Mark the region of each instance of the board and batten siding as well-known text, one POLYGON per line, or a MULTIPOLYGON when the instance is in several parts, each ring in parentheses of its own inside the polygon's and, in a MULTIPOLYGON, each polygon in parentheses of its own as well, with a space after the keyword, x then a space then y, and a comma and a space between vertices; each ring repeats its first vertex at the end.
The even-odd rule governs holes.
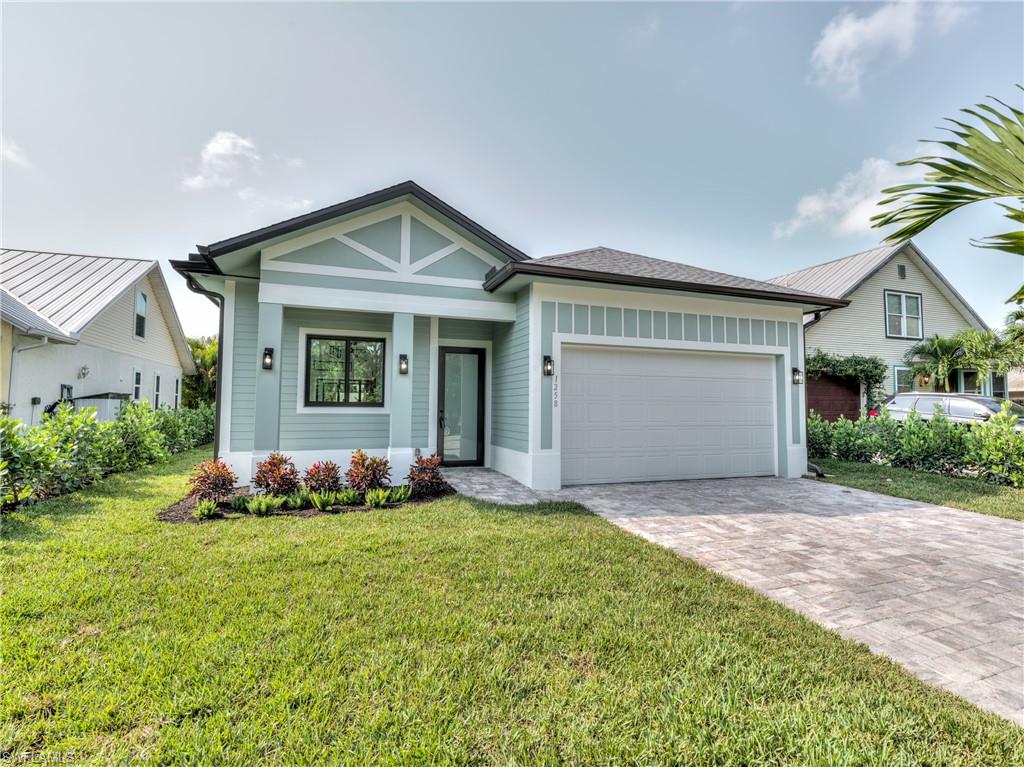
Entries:
POLYGON ((884 387, 887 392, 894 392, 893 366, 903 364, 904 353, 914 344, 915 340, 886 338, 884 290, 919 293, 922 297, 923 332, 925 339, 934 335, 949 336, 972 327, 972 323, 940 290, 936 283, 905 253, 900 253, 866 281, 848 297, 851 302, 848 307, 824 315, 821 320, 806 329, 805 344, 806 353, 811 355, 816 349, 844 356, 854 354, 879 357, 887 363, 887 373, 884 387), (897 269, 901 265, 906 268, 906 278, 900 280, 897 269))
MULTIPOLYGON (((298 380, 299 356, 299 332, 300 328, 313 328, 342 331, 353 331, 370 336, 392 332, 392 316, 388 314, 307 309, 285 308, 283 316, 281 362, 280 415, 279 446, 281 450, 324 450, 379 449, 388 448, 390 435, 390 415, 386 412, 376 412, 363 408, 353 408, 345 412, 298 412, 298 400, 303 382, 298 380)), ((390 360, 393 350, 386 348, 386 357, 390 360)))
POLYGON ((255 282, 238 280, 235 289, 233 327, 233 343, 231 381, 231 406, 230 451, 251 451, 253 447, 255 420, 255 403, 257 368, 259 361, 257 353, 258 315, 257 286, 255 282))
POLYGON ((180 362, 167 322, 148 275, 136 285, 147 297, 146 333, 143 339, 135 337, 134 333, 136 288, 128 289, 117 299, 97 315, 81 333, 80 341, 94 347, 131 355, 154 362, 180 367, 180 362))
POLYGON ((529 333, 530 289, 523 289, 516 297, 516 320, 512 323, 495 323, 493 339, 491 435, 491 443, 500 447, 525 453, 528 452, 529 392, 529 333))

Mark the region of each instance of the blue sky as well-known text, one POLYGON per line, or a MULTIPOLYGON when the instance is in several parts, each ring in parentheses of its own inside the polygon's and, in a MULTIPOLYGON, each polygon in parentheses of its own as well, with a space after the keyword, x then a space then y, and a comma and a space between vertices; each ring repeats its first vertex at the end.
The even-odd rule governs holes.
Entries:
MULTIPOLYGON (((752 277, 767 277, 871 247, 880 237, 864 225, 881 187, 907 177, 894 163, 918 153, 917 139, 937 137, 940 120, 990 94, 1021 105, 1013 83, 1024 78, 1024 5, 1017 3, 585 4, 5 5, 3 29, 3 246, 167 259, 184 257, 191 248, 411 178, 531 255, 538 256, 601 244, 752 277)), ((994 205, 952 216, 916 241, 989 323, 998 324, 1007 310, 1003 300, 1024 277, 1022 259, 970 247, 968 239, 1009 229, 994 205)), ((187 333, 215 332, 215 311, 165 267, 187 333)))

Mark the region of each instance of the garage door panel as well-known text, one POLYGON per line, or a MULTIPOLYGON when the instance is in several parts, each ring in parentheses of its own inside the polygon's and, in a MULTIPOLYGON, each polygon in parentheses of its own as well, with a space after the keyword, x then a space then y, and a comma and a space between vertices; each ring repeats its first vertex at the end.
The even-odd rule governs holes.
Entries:
POLYGON ((775 472, 775 439, 772 364, 770 357, 567 346, 562 354, 562 484, 645 481, 715 477, 770 475, 775 472))

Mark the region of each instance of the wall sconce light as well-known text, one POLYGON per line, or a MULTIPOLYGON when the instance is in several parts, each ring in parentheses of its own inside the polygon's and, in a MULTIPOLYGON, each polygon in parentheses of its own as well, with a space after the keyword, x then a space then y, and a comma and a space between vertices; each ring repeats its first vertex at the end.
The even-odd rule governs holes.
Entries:
POLYGON ((798 385, 804 384, 805 377, 803 371, 798 368, 793 367, 792 370, 792 380, 793 384, 798 385))
POLYGON ((543 355, 543 361, 542 370, 544 376, 552 376, 554 372, 554 364, 553 357, 549 355, 543 355))
POLYGON ((274 350, 272 347, 268 347, 263 350, 262 367, 265 370, 273 370, 273 360, 274 350))
POLYGON ((408 374, 409 370, 409 360, 407 354, 399 354, 399 365, 398 370, 399 374, 403 375, 408 374))

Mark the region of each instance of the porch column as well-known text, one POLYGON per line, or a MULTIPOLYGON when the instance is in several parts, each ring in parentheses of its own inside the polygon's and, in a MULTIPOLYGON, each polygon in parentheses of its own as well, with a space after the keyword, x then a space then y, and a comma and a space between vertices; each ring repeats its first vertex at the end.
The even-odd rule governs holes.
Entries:
POLYGON ((393 469, 393 484, 401 484, 413 459, 412 428, 413 369, 417 363, 414 357, 414 314, 396 312, 393 317, 391 360, 390 429, 389 456, 393 469), (400 355, 406 355, 408 360, 408 370, 404 375, 400 371, 400 355))
POLYGON ((254 438, 253 447, 255 453, 275 451, 279 448, 280 394, 280 373, 282 357, 281 340, 282 340, 283 306, 279 304, 259 302, 258 307, 258 325, 256 357, 252 361, 256 371, 254 438), (263 367, 264 349, 272 349, 272 369, 268 370, 263 367))

